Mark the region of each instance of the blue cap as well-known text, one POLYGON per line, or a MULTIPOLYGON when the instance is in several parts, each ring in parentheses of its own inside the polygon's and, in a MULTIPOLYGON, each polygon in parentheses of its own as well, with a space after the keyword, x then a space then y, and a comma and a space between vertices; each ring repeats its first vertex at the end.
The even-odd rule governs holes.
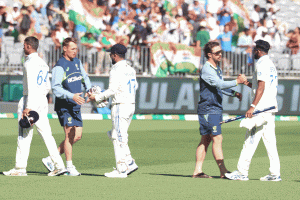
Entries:
POLYGON ((33 124, 37 122, 39 118, 39 114, 38 113, 34 111, 30 111, 29 114, 29 116, 20 119, 19 124, 22 128, 28 128, 33 124))
POLYGON ((120 44, 116 44, 112 46, 111 49, 107 50, 107 52, 111 52, 113 54, 115 53, 120 54, 125 54, 127 51, 127 49, 124 45, 120 44))

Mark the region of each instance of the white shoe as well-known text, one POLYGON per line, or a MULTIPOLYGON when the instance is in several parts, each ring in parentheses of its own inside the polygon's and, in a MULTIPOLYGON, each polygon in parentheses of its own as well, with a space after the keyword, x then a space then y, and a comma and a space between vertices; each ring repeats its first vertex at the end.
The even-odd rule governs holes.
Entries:
POLYGON ((25 169, 16 169, 14 168, 10 170, 2 173, 5 175, 6 176, 27 176, 27 174, 25 169))
POLYGON ((247 181, 249 180, 248 176, 242 174, 237 170, 231 173, 225 173, 225 177, 226 177, 231 180, 236 180, 247 181))
POLYGON ((70 168, 67 168, 67 172, 63 175, 72 176, 79 176, 82 174, 77 171, 75 166, 74 165, 70 168))
POLYGON ((49 173, 48 172, 48 176, 59 176, 64 174, 68 171, 64 168, 60 169, 56 169, 53 171, 49 173))
POLYGON ((134 159, 133 158, 132 163, 129 164, 127 170, 126 171, 127 175, 129 175, 137 170, 138 170, 138 166, 136 164, 134 159))
POLYGON ((260 178, 260 181, 277 181, 275 182, 279 181, 282 181, 281 177, 276 175, 269 175, 271 174, 267 175, 263 177, 260 178))
POLYGON ((48 170, 50 172, 54 171, 55 169, 54 163, 53 162, 51 158, 49 157, 45 157, 47 158, 43 158, 42 161, 44 165, 48 170))
POLYGON ((112 172, 106 173, 104 175, 109 178, 125 178, 127 177, 127 173, 126 171, 124 172, 120 172, 116 169, 114 167, 114 170, 112 172))

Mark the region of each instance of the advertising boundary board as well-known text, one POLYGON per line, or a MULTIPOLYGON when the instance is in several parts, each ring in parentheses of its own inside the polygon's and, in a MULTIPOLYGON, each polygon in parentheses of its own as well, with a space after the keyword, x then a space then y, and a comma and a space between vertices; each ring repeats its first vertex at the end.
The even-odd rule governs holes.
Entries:
MULTIPOLYGON (((197 106, 199 99, 199 81, 198 77, 192 78, 170 78, 142 77, 138 77, 137 79, 139 86, 136 95, 136 114, 196 114, 197 110, 197 106)), ((278 108, 279 112, 275 115, 300 116, 300 80, 278 79, 278 93, 277 97, 278 103, 278 108)), ((224 113, 231 115, 239 115, 244 114, 248 110, 251 103, 250 88, 244 85, 240 85, 233 88, 233 89, 243 94, 243 98, 241 102, 236 98, 234 98, 223 95, 223 103, 224 113)), ((22 84, 22 76, 11 76, 10 78, 0 75, 0 94, 2 99, 2 85, 9 82, 12 84, 22 84)), ((98 85, 102 88, 106 89, 108 86, 108 77, 89 76, 93 86, 94 85, 98 85)))

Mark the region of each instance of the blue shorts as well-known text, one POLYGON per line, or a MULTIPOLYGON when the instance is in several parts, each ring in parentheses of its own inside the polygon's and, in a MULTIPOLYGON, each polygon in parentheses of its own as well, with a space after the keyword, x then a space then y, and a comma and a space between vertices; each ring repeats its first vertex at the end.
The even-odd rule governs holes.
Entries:
POLYGON ((80 127, 84 126, 83 125, 81 114, 81 110, 79 109, 73 110, 65 109, 61 109, 56 111, 60 122, 61 126, 66 126, 66 125, 70 127, 75 126, 80 127))
POLYGON ((208 114, 204 115, 198 115, 199 122, 200 126, 199 131, 200 129, 200 134, 203 135, 211 134, 216 135, 220 135, 221 133, 221 126, 220 122, 222 121, 222 114, 208 114))

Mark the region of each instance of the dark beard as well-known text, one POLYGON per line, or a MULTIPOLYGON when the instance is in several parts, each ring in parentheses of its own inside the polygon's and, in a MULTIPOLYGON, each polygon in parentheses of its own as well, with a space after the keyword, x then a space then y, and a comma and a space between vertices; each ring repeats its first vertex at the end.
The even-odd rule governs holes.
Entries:
POLYGON ((254 54, 254 58, 256 59, 260 59, 259 58, 258 54, 254 54))
POLYGON ((116 64, 116 61, 113 59, 111 59, 113 65, 116 64))

